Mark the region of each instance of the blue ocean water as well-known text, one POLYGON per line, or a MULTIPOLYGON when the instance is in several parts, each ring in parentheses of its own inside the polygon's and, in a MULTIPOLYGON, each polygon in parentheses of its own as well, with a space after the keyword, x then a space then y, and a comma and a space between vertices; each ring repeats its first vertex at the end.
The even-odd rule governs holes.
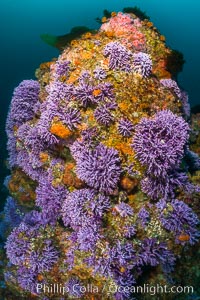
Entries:
POLYGON ((110 11, 120 11, 123 7, 137 6, 144 11, 150 16, 155 25, 166 38, 167 44, 171 47, 180 51, 183 53, 186 61, 183 72, 179 76, 179 84, 185 88, 189 93, 192 106, 200 104, 199 89, 200 82, 199 78, 200 60, 200 20, 199 15, 200 1, 194 0, 134 0, 100 0, 96 1, 88 0, 83 1, 77 0, 8 0, 1 0, 0 11, 0 29, 1 33, 0 38, 1 43, 0 52, 1 61, 0 84, 0 101, 1 105, 0 112, 1 115, 0 120, 1 124, 0 128, 1 134, 0 144, 1 160, 2 165, 5 158, 5 148, 6 138, 4 132, 5 120, 12 93, 14 88, 21 80, 34 78, 34 72, 41 62, 50 60, 54 57, 58 56, 59 51, 45 44, 40 38, 40 34, 45 33, 56 35, 62 35, 68 33, 73 26, 83 25, 93 28, 98 28, 99 24, 95 20, 96 17, 101 17, 104 8, 110 11))

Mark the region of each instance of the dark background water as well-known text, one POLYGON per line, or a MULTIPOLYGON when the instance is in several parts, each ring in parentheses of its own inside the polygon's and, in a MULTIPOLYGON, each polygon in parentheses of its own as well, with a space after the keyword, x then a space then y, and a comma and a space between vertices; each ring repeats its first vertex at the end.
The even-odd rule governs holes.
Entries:
POLYGON ((5 167, 6 151, 6 138, 4 130, 6 117, 13 90, 15 86, 24 79, 34 79, 34 72, 41 62, 47 61, 58 56, 59 51, 43 43, 40 37, 40 33, 47 33, 55 35, 62 35, 67 33, 73 26, 84 25, 94 29, 99 27, 95 20, 96 17, 101 17, 103 9, 107 9, 111 11, 120 11, 123 7, 138 6, 141 10, 146 12, 162 34, 166 36, 167 44, 171 47, 180 51, 183 53, 186 61, 183 71, 178 77, 180 85, 189 92, 191 105, 195 105, 200 104, 199 90, 200 86, 199 72, 200 68, 200 19, 199 15, 200 7, 200 1, 196 0, 139 0, 135 1, 125 0, 84 0, 10 0, 1 0, 0 9, 0 86, 0 191, 1 189, 2 181, 7 172, 5 167))

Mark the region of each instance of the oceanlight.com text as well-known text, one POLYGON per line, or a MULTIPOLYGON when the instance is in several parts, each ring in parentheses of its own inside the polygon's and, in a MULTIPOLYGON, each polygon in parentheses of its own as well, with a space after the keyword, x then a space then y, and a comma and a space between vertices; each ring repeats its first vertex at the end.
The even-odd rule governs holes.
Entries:
POLYGON ((43 284, 41 283, 36 286, 37 293, 41 293, 41 292, 45 293, 58 294, 63 295, 73 293, 84 294, 86 293, 99 294, 102 292, 107 292, 108 295, 117 293, 118 292, 124 294, 148 294, 153 296, 157 294, 193 294, 194 292, 193 286, 170 286, 157 284, 155 285, 144 284, 143 286, 118 286, 114 284, 102 286, 104 287, 100 289, 98 286, 90 284, 86 285, 75 284, 69 287, 65 285, 60 284, 56 283, 52 284, 43 284))

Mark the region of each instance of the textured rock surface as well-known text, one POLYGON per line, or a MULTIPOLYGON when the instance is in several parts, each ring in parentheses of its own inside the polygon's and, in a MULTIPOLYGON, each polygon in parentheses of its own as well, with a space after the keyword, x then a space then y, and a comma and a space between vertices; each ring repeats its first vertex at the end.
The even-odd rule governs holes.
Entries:
MULTIPOLYGON (((56 61, 42 64, 36 72, 37 81, 25 80, 15 89, 7 121, 9 160, 11 175, 8 180, 9 197, 2 215, 1 234, 4 239, 7 257, 3 262, 7 299, 101 299, 131 299, 142 297, 132 293, 137 285, 146 283, 171 285, 174 279, 180 286, 181 268, 188 270, 192 264, 192 248, 196 247, 199 236, 198 226, 199 204, 199 157, 193 151, 198 151, 198 135, 187 122, 190 117, 187 93, 181 90, 173 79, 168 62, 173 52, 165 44, 164 39, 150 21, 138 19, 134 14, 113 13, 110 19, 106 19, 97 33, 84 33, 81 39, 73 40, 56 61), (65 295, 41 290, 37 291, 37 284, 50 286, 56 283, 67 290, 65 295), (187 260, 183 267, 181 262, 186 256, 187 260), (188 147, 192 141, 192 152, 188 147), (114 293, 109 291, 115 285, 114 293)), ((197 116, 193 123, 196 131, 200 130, 197 116)), ((150 299, 147 294, 141 299, 150 299)))

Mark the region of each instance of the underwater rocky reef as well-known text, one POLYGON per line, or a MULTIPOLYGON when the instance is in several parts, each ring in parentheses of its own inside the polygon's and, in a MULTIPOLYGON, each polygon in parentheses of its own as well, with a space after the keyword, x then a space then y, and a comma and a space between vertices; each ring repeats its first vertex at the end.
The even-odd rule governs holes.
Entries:
MULTIPOLYGON (((1 214, 0 230, 4 246, 0 249, 2 270, 1 277, 3 299, 75 299, 94 300, 152 299, 152 295, 135 293, 135 287, 145 285, 193 285, 195 290, 193 296, 198 295, 198 283, 200 279, 199 261, 200 171, 200 115, 191 116, 187 93, 176 83, 177 70, 181 70, 179 54, 165 45, 165 39, 148 19, 140 19, 133 13, 113 13, 110 18, 104 17, 99 31, 86 32, 79 38, 71 41, 56 60, 41 64, 36 71, 37 80, 24 80, 15 88, 6 124, 9 157, 8 162, 11 174, 5 181, 9 191, 4 210, 1 214)), ((188 295, 163 295, 162 299, 190 299, 188 295)))

